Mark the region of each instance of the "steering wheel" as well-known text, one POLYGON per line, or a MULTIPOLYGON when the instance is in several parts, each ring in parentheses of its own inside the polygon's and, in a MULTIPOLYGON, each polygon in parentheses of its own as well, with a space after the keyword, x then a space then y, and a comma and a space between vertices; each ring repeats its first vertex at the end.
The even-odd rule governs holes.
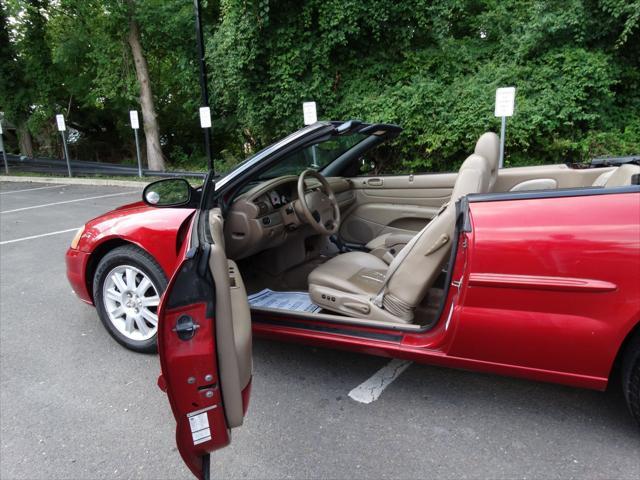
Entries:
POLYGON ((329 184, 323 175, 311 169, 307 169, 299 175, 297 187, 299 204, 306 220, 317 232, 323 235, 332 235, 338 231, 340 223, 340 212, 337 200, 329 184), (305 179, 312 177, 319 181, 322 186, 318 189, 314 189, 308 192, 306 190, 305 179))

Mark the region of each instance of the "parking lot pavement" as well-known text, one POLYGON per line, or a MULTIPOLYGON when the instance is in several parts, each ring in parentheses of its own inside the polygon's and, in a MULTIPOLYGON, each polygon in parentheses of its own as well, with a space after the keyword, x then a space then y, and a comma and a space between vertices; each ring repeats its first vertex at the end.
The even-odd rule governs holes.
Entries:
MULTIPOLYGON (((381 358, 256 339, 254 351, 255 370, 250 411, 244 427, 233 434, 233 446, 212 455, 213 478, 569 478, 640 478, 640 430, 632 424, 618 389, 603 393, 507 378, 415 365, 410 366, 370 405, 352 401, 347 393, 389 362, 381 358)), ((0 242, 30 237, 36 238, 0 245, 0 478, 191 478, 174 446, 174 421, 165 396, 155 385, 159 369, 157 356, 133 354, 117 345, 103 329, 93 308, 78 301, 65 279, 64 254, 74 232, 38 236, 77 227, 102 212, 139 198, 139 189, 75 186, 16 192, 38 184, 0 184, 0 212, 36 207, 0 215, 0 242)))

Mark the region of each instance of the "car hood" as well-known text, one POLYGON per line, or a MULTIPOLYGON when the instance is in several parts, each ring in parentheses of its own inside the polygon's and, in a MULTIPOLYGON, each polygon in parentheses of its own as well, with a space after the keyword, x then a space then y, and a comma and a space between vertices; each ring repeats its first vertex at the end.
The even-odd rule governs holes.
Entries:
POLYGON ((149 209, 154 208, 147 205, 142 201, 139 201, 135 202, 131 202, 133 203, 123 205, 115 208, 114 211, 126 210, 137 209, 149 209))

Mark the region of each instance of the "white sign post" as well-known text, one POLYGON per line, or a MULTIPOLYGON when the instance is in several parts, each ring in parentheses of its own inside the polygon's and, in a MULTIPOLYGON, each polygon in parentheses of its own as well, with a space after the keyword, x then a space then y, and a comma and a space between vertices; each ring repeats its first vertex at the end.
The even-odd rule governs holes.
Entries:
POLYGON ((304 102, 303 107, 304 125, 310 125, 317 122, 316 102, 304 102))
POLYGON ((501 118, 500 152, 499 155, 499 168, 503 168, 504 158, 505 130, 506 132, 506 117, 513 116, 514 112, 515 98, 515 87, 503 87, 496 90, 495 110, 494 115, 501 118))
POLYGON ((70 162, 67 146, 66 138, 65 134, 66 128, 64 116, 61 114, 57 114, 56 117, 57 127, 61 134, 62 139, 63 143, 64 154, 67 165, 68 171, 68 177, 72 177, 70 162))
POLYGON ((199 112, 201 128, 205 129, 206 128, 211 128, 212 126, 210 107, 200 107, 199 112))
POLYGON ((137 110, 133 110, 129 112, 130 118, 131 127, 134 131, 138 169, 138 176, 142 178, 142 166, 140 149, 138 132, 139 130, 139 121, 138 114, 137 110))
MULTIPOLYGON (((304 125, 311 125, 317 122, 316 102, 303 102, 303 111, 304 125)), ((311 167, 317 169, 319 166, 317 160, 316 146, 314 144, 312 147, 312 163, 311 167)))
POLYGON ((8 162, 6 153, 3 141, 3 134, 2 123, 0 119, 0 149, 2 149, 4 164, 4 166, 5 174, 9 174, 8 166, 8 162))
POLYGON ((208 167, 211 172, 214 172, 214 164, 211 151, 211 131, 212 125, 211 112, 210 107, 206 106, 199 107, 199 113, 201 128, 203 129, 204 139, 205 152, 207 156, 207 161, 208 167))

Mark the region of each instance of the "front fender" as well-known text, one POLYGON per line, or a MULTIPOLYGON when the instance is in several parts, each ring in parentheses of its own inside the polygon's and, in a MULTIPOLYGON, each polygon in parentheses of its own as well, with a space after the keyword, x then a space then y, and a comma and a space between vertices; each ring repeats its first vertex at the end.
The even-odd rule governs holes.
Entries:
POLYGON ((179 250, 189 221, 194 213, 194 209, 161 209, 145 207, 131 211, 114 211, 88 222, 78 244, 79 251, 90 255, 90 259, 87 263, 87 282, 90 275, 89 269, 91 265, 95 266, 101 257, 114 247, 126 243, 135 245, 150 254, 158 263, 168 278, 172 276, 175 269, 179 250))

